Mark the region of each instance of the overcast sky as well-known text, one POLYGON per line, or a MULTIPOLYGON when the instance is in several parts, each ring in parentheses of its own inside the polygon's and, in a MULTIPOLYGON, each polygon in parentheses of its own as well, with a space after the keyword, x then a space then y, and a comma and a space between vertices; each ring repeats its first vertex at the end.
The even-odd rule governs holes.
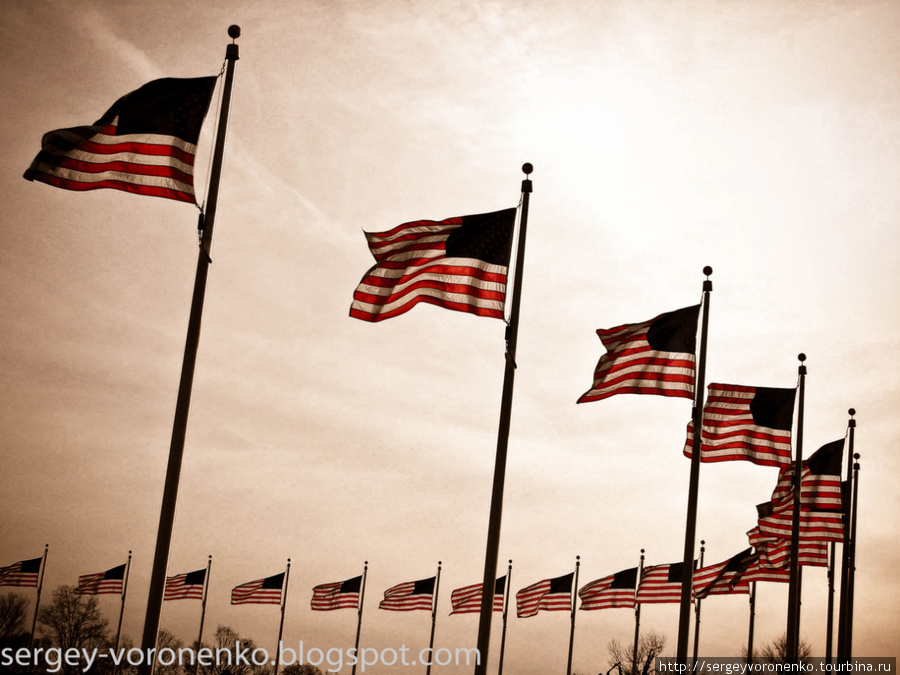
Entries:
MULTIPOLYGON (((425 306, 376 325, 348 318, 353 289, 372 262, 363 234, 418 219, 437 219, 509 208, 518 203, 524 161, 534 165, 500 562, 513 559, 513 589, 570 572, 581 555, 580 585, 639 563, 662 564, 682 559, 689 462, 681 454, 691 404, 685 399, 627 395, 576 406, 604 349, 594 331, 699 303, 705 264, 713 267, 707 382, 795 387, 799 352, 808 354, 804 455, 844 435, 850 406, 858 411, 857 451, 862 455, 854 651, 859 656, 895 656, 898 627, 898 442, 900 138, 900 5, 889 0, 785 2, 522 1, 90 2, 0 4, 0 106, 4 213, 0 230, 0 565, 38 556, 50 545, 44 592, 134 558, 123 631, 140 643, 197 254, 195 207, 111 190, 74 193, 21 179, 48 130, 92 123, 120 96, 155 78, 218 74, 232 22, 243 29, 169 571, 171 575, 213 564, 205 637, 222 623, 274 650, 278 607, 229 606, 231 587, 291 568, 284 641, 323 648, 353 645, 355 612, 311 612, 311 587, 356 576, 370 562, 361 646, 427 647, 430 624, 427 612, 389 613, 376 608, 388 586, 431 576, 443 560, 436 647, 475 647, 478 615, 450 616, 450 590, 481 581, 503 374, 504 322, 425 306)), ((706 563, 721 562, 746 547, 757 504, 769 499, 778 471, 734 461, 701 467, 697 538, 706 540, 706 563)), ((506 672, 537 675, 565 668, 569 618, 565 612, 509 620, 506 672)), ((608 669, 607 643, 633 639, 631 609, 578 613, 573 668, 586 674, 608 669)), ((736 657, 747 640, 747 596, 723 596, 703 602, 700 655, 736 657)), ((802 637, 824 655, 827 589, 825 569, 808 567, 803 578, 802 637)), ((759 584, 755 644, 771 641, 785 630, 787 584, 759 584)), ((200 602, 166 602, 160 624, 187 642, 197 638, 200 602)), ((640 629, 661 633, 675 655, 678 607, 645 605, 640 629)), ((198 193, 204 193, 216 101, 199 145, 198 193)), ((118 600, 102 595, 99 605, 115 625, 118 600)), ((499 656, 498 619, 490 657, 499 656)))

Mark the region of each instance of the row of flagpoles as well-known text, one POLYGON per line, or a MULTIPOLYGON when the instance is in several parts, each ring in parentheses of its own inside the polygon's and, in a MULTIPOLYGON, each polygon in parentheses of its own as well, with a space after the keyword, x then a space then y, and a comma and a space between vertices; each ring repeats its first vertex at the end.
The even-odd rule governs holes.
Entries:
MULTIPOLYGON (((641 604, 680 603, 682 568, 681 562, 644 567, 644 553, 642 549, 639 567, 629 568, 590 582, 578 589, 579 557, 575 571, 559 577, 544 579, 516 592, 516 617, 533 617, 541 611, 570 611, 572 620, 569 638, 569 672, 574 641, 576 598, 581 599, 580 610, 631 608, 635 610, 635 651, 638 643, 641 604)), ((692 573, 692 600, 695 604, 694 660, 697 656, 701 601, 711 595, 749 594, 751 605, 748 657, 752 657, 752 640, 756 582, 789 582, 789 572, 784 569, 784 551, 771 550, 755 527, 749 534, 755 545, 722 562, 703 566, 704 549, 701 545, 700 566, 692 573)), ((368 565, 367 561, 362 574, 350 579, 313 586, 310 606, 313 611, 356 609, 358 616, 355 649, 358 654, 368 565)), ((428 610, 432 612, 432 630, 429 647, 433 647, 441 566, 439 562, 437 574, 429 578, 398 584, 386 590, 377 608, 390 611, 428 610)), ((289 559, 285 572, 238 585, 231 590, 231 605, 276 604, 282 606, 278 638, 281 643, 291 563, 289 559)), ((80 575, 76 593, 86 595, 116 594, 122 597, 115 643, 118 648, 132 555, 129 551, 128 562, 103 572, 80 575)), ((202 604, 198 644, 202 644, 203 630, 212 560, 210 555, 206 568, 167 577, 163 601, 187 599, 200 600, 202 604)), ((0 567, 0 586, 36 587, 38 596, 30 641, 33 642, 48 551, 47 546, 43 556, 0 567)), ((451 594, 451 615, 480 612, 482 583, 456 588, 451 594)), ((512 566, 510 559, 507 573, 493 584, 492 611, 503 613, 502 640, 505 644, 512 566)), ((800 556, 800 565, 829 566, 829 599, 833 596, 834 545, 832 541, 830 562, 825 551, 814 545, 808 546, 800 556)), ((832 615, 829 611, 827 656, 831 655, 832 615)), ((502 673, 503 650, 501 646, 500 669, 502 673)))
MULTIPOLYGON (((712 269, 706 268, 700 304, 660 315, 650 320, 596 331, 607 351, 598 361, 592 386, 578 402, 598 401, 619 394, 649 394, 692 399, 693 407, 683 453, 691 460, 683 561, 668 566, 666 584, 680 584, 677 659, 686 660, 690 613, 694 593, 694 563, 700 462, 739 460, 779 468, 779 479, 770 503, 759 511, 758 532, 750 536, 757 564, 767 556, 781 561, 768 569, 771 575, 788 566, 789 594, 787 628, 789 659, 798 658, 800 573, 804 555, 818 559, 818 542, 843 542, 838 657, 849 657, 851 648, 856 488, 848 457, 847 486, 853 477, 852 498, 840 490, 840 473, 818 473, 821 463, 803 459, 803 413, 806 370, 803 354, 796 388, 775 388, 714 383, 705 387, 705 375, 712 269), (797 406, 797 444, 794 458, 790 448, 796 400, 797 406)), ((366 236, 375 261, 354 292, 349 316, 374 323, 397 316, 422 303, 507 321, 504 376, 479 614, 477 675, 486 673, 492 620, 515 371, 526 232, 533 166, 525 164, 519 206, 505 210, 438 221, 415 221, 366 236), (514 268, 512 294, 507 296, 507 275, 514 268)), ((25 177, 69 190, 114 189, 197 204, 193 186, 193 157, 216 77, 157 80, 119 99, 95 125, 50 132, 25 177)), ((223 93, 205 208, 200 207, 200 249, 167 470, 142 643, 146 651, 156 646, 161 607, 167 587, 167 568, 205 291, 238 46, 233 42, 226 47, 223 93)), ((848 455, 852 455, 854 420, 850 420, 848 455)), ((228 28, 232 41, 240 35, 239 27, 228 28)), ((139 671, 149 675, 149 665, 139 671)))

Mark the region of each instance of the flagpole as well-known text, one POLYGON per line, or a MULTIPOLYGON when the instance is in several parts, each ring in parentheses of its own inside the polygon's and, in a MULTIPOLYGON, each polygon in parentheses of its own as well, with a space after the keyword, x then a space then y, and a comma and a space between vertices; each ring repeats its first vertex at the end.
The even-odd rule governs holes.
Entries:
MULTIPOLYGON (((699 635, 701 608, 701 599, 697 598, 695 601, 695 625, 693 647, 693 654, 692 663, 696 663, 698 652, 699 635)), ((701 540, 700 557, 700 568, 702 568, 704 564, 705 540, 701 540)))
MULTIPOLYGON (((640 617, 641 604, 637 602, 635 597, 635 630, 632 657, 632 675, 637 675, 637 659, 639 639, 640 617)), ((643 573, 644 558, 645 549, 641 548, 641 552, 639 568, 635 588, 635 596, 636 596, 643 573)))
POLYGON ((796 663, 799 655, 800 597, 800 586, 799 543, 801 512, 801 481, 803 454, 803 432, 806 367, 804 363, 807 357, 802 352, 798 357, 800 364, 798 371, 799 376, 798 397, 797 447, 792 476, 793 492, 793 503, 790 570, 786 642, 786 657, 789 663, 796 663))
POLYGON ((37 594, 34 614, 29 641, 29 649, 33 648, 34 639, 42 589, 45 567, 48 554, 49 544, 45 544, 45 549, 43 557, 37 590, 37 594))
POLYGON ((439 560, 435 581, 434 595, 432 609, 432 622, 429 645, 429 658, 426 669, 426 675, 430 675, 431 671, 431 666, 434 660, 434 652, 433 648, 435 631, 437 610, 439 586, 442 561, 439 560))
POLYGON ((502 619, 503 620, 500 651, 499 658, 499 664, 498 675, 502 675, 505 651, 507 624, 509 601, 509 593, 511 586, 511 579, 512 561, 510 558, 508 569, 506 583, 504 591, 504 595, 502 619))
POLYGON ((844 532, 841 557, 842 561, 838 618, 837 657, 839 662, 846 657, 846 619, 849 596, 850 559, 851 537, 851 509, 853 469, 853 455, 854 435, 856 424, 854 408, 849 409, 847 454, 846 495, 842 489, 842 504, 844 532))
POLYGON ((680 664, 686 663, 690 625, 690 613, 695 542, 701 443, 705 381, 706 354, 708 330, 710 295, 712 288, 712 281, 708 278, 712 273, 712 267, 705 266, 702 273, 707 276, 702 288, 703 308, 700 348, 698 358, 693 415, 693 433, 689 489, 685 535, 677 649, 676 658, 680 664))
POLYGON ((512 403, 519 313, 529 201, 533 183, 528 176, 533 170, 532 164, 526 163, 521 167, 526 176, 522 183, 522 208, 518 233, 518 240, 510 317, 506 332, 507 345, 505 359, 505 369, 490 510, 483 579, 483 588, 477 642, 478 657, 474 673, 478 675, 486 675, 490 641, 490 632, 493 609, 493 598, 496 575, 502 515, 502 508, 512 403))
POLYGON ((580 555, 576 557, 576 566, 574 576, 573 586, 571 594, 571 623, 569 640, 568 653, 567 670, 566 675, 571 675, 572 669, 572 665, 574 638, 576 610, 576 602, 580 564, 580 555))
POLYGON ((827 571, 828 594, 827 605, 826 640, 826 648, 825 663, 831 664, 833 640, 834 588, 835 546, 835 542, 831 540, 829 548, 829 557, 827 571))
MULTIPOLYGON (((197 646, 198 653, 202 646, 202 637, 205 619, 209 582, 211 574, 211 565, 212 555, 209 553, 207 569, 204 579, 204 585, 202 598, 200 626, 198 635, 197 646)), ((200 666, 199 659, 196 665, 195 674, 198 675, 200 666)))
POLYGON ((278 675, 280 663, 281 649, 283 633, 284 619, 285 613, 291 563, 291 559, 287 558, 287 563, 284 582, 282 592, 281 613, 278 636, 276 647, 278 653, 275 662, 274 675, 278 675))
POLYGON ((753 642, 754 632, 755 614, 756 592, 756 581, 753 581, 751 585, 751 589, 749 601, 750 609, 749 631, 748 636, 747 656, 748 664, 752 663, 753 653, 753 642))
MULTIPOLYGON (((129 552, 124 575, 123 585, 121 598, 120 615, 118 621, 117 630, 115 640, 115 652, 118 653, 124 609, 126 600, 128 583, 130 570, 130 566, 132 558, 132 551, 130 550, 129 552)), ((113 670, 114 674, 117 670, 118 666, 116 665, 113 670)))
POLYGON ((356 675, 356 666, 359 659, 359 647, 364 601, 365 587, 367 575, 368 561, 364 561, 364 569, 361 582, 361 587, 358 605, 358 621, 355 641, 354 654, 356 657, 352 666, 351 675, 356 675))
MULTIPOLYGON (((854 471, 853 480, 853 494, 852 509, 849 578, 849 592, 846 623, 846 650, 845 657, 849 659, 852 655, 853 617, 855 586, 855 561, 856 555, 857 533, 858 477, 860 465, 857 460, 853 466, 854 471)), ((859 460, 860 456, 857 452, 853 454, 854 459, 859 460)))
MULTIPOLYGON (((209 266, 213 231, 233 84, 235 63, 239 58, 239 46, 233 42, 225 47, 227 64, 217 134, 211 168, 205 215, 201 215, 202 233, 180 381, 178 393, 155 552, 142 640, 143 653, 147 654, 156 647, 175 512, 190 404, 192 386, 200 334, 202 312, 209 266)), ((143 663, 138 669, 138 675, 151 675, 153 668, 152 663, 143 663)), ((233 41, 240 36, 240 27, 233 25, 227 30, 233 41)))

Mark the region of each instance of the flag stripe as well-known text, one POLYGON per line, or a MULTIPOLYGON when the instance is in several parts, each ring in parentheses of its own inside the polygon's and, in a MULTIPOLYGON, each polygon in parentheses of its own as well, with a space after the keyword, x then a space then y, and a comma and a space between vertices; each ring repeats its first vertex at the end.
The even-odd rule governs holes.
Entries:
POLYGON ((692 330, 695 334, 699 306, 662 314, 649 321, 596 330, 607 351, 600 359, 595 369, 592 388, 578 399, 579 403, 601 400, 617 394, 651 394, 667 396, 692 398, 694 389, 695 357, 693 353, 658 350, 651 344, 649 334, 657 322, 661 324, 684 314, 682 330, 692 330))
POLYGON ((194 572, 180 574, 166 578, 164 594, 164 601, 170 601, 180 599, 195 599, 202 600, 205 581, 205 576, 206 570, 202 569, 194 572))
MULTIPOLYGON (((358 583, 353 586, 357 590, 349 591, 345 590, 345 585, 348 581, 321 584, 314 587, 311 602, 311 609, 315 611, 329 611, 348 608, 353 609, 359 609, 360 592, 358 583)), ((361 577, 357 577, 350 581, 361 580, 361 577)))
POLYGON ((391 611, 397 611, 432 610, 433 600, 434 577, 429 580, 423 580, 403 583, 394 586, 385 591, 384 598, 379 604, 379 609, 391 611), (426 587, 428 581, 432 582, 430 592, 420 592, 426 587))
MULTIPOLYGON (((701 462, 711 462, 745 460, 759 465, 772 466, 789 466, 791 462, 791 431, 760 426, 754 420, 752 404, 757 392, 757 387, 713 383, 708 386, 708 397, 703 409, 703 424, 701 438, 701 462)), ((694 430, 692 420, 687 426, 687 437, 683 452, 687 457, 691 457, 694 438, 694 430)), ((795 390, 783 389, 776 391, 786 392, 795 390)))
POLYGON ((8 566, 0 568, 0 586, 31 587, 37 587, 39 574, 43 558, 32 559, 20 561, 8 566))
POLYGON ((282 599, 282 586, 285 573, 270 577, 251 581, 233 588, 231 598, 231 605, 250 604, 280 604, 282 599))

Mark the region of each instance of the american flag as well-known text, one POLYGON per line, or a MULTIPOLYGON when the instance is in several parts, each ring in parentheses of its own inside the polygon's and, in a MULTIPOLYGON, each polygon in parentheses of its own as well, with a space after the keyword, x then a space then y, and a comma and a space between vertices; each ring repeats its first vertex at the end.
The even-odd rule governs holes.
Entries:
POLYGON ((340 582, 334 582, 317 585, 313 589, 313 595, 311 601, 311 609, 317 611, 328 611, 346 608, 359 609, 360 594, 362 581, 362 575, 340 582))
MULTIPOLYGON (((795 388, 769 388, 723 384, 709 384, 708 396, 703 412, 703 428, 700 453, 701 461, 710 462, 745 460, 759 465, 774 466, 789 466, 791 462, 791 435, 795 394, 795 388)), ((693 442, 693 420, 688 425, 684 455, 691 458, 693 442)))
POLYGON ((773 582, 788 583, 790 579, 790 572, 786 569, 770 567, 763 564, 762 560, 760 559, 750 565, 741 577, 741 581, 749 584, 753 582, 773 582))
POLYGON ((349 315, 365 321, 376 322, 403 314, 422 301, 448 309, 503 319, 507 276, 516 208, 496 212, 458 217, 439 221, 421 220, 402 224, 389 231, 365 234, 376 263, 365 275, 355 291, 349 315))
POLYGON ((217 77, 188 79, 166 78, 152 81, 121 98, 94 125, 55 130, 44 135, 41 150, 24 176, 27 180, 35 180, 69 190, 82 191, 106 188, 194 203, 193 164, 200 132, 217 77))
MULTIPOLYGON (((843 523, 842 492, 840 475, 843 450, 843 439, 824 445, 802 464, 800 499, 801 506, 800 523, 800 540, 829 541, 843 541, 843 523)), ((781 469, 771 501, 759 507, 760 515, 758 523, 760 532, 781 539, 790 539, 793 521, 792 468, 781 469)))
POLYGON ((550 611, 572 611, 572 589, 574 572, 560 577, 543 580, 520 590, 516 593, 517 617, 522 618, 534 616, 541 610, 550 611))
POLYGON ((164 601, 183 599, 197 599, 202 600, 203 596, 203 592, 206 576, 206 569, 202 569, 193 572, 180 574, 166 578, 164 594, 164 601))
POLYGON ((103 572, 79 576, 76 593, 87 595, 110 594, 123 594, 126 563, 103 572))
POLYGON ((20 561, 4 567, 0 567, 0 586, 33 587, 37 587, 40 570, 43 558, 39 557, 34 559, 20 561))
POLYGON ((638 568, 634 567, 591 582, 582 587, 578 592, 581 601, 580 610, 595 610, 611 608, 633 608, 635 603, 635 596, 638 568))
POLYGON ((436 576, 425 579, 401 583, 390 588, 384 592, 384 598, 379 604, 379 609, 395 611, 432 610, 436 576))
MULTIPOLYGON (((480 583, 456 589, 451 594, 451 603, 452 609, 451 614, 480 612, 484 583, 480 583)), ((506 581, 506 576, 496 579, 493 600, 493 611, 503 612, 506 581)))
POLYGON ((700 305, 661 314, 650 321, 596 330, 607 352, 600 359, 595 369, 592 388, 578 399, 578 403, 600 400, 618 394, 651 394, 675 397, 693 398, 697 327, 700 305))
POLYGON ((640 604, 657 603, 677 603, 681 601, 683 562, 645 567, 638 588, 635 601, 640 604))
POLYGON ((285 573, 281 573, 276 575, 242 584, 233 588, 231 595, 231 605, 250 604, 281 604, 285 573))
POLYGON ((740 593, 749 593, 749 584, 740 577, 756 559, 756 555, 748 548, 729 559, 717 564, 704 567, 694 571, 692 585, 694 597, 698 599, 703 599, 710 595, 740 593))

